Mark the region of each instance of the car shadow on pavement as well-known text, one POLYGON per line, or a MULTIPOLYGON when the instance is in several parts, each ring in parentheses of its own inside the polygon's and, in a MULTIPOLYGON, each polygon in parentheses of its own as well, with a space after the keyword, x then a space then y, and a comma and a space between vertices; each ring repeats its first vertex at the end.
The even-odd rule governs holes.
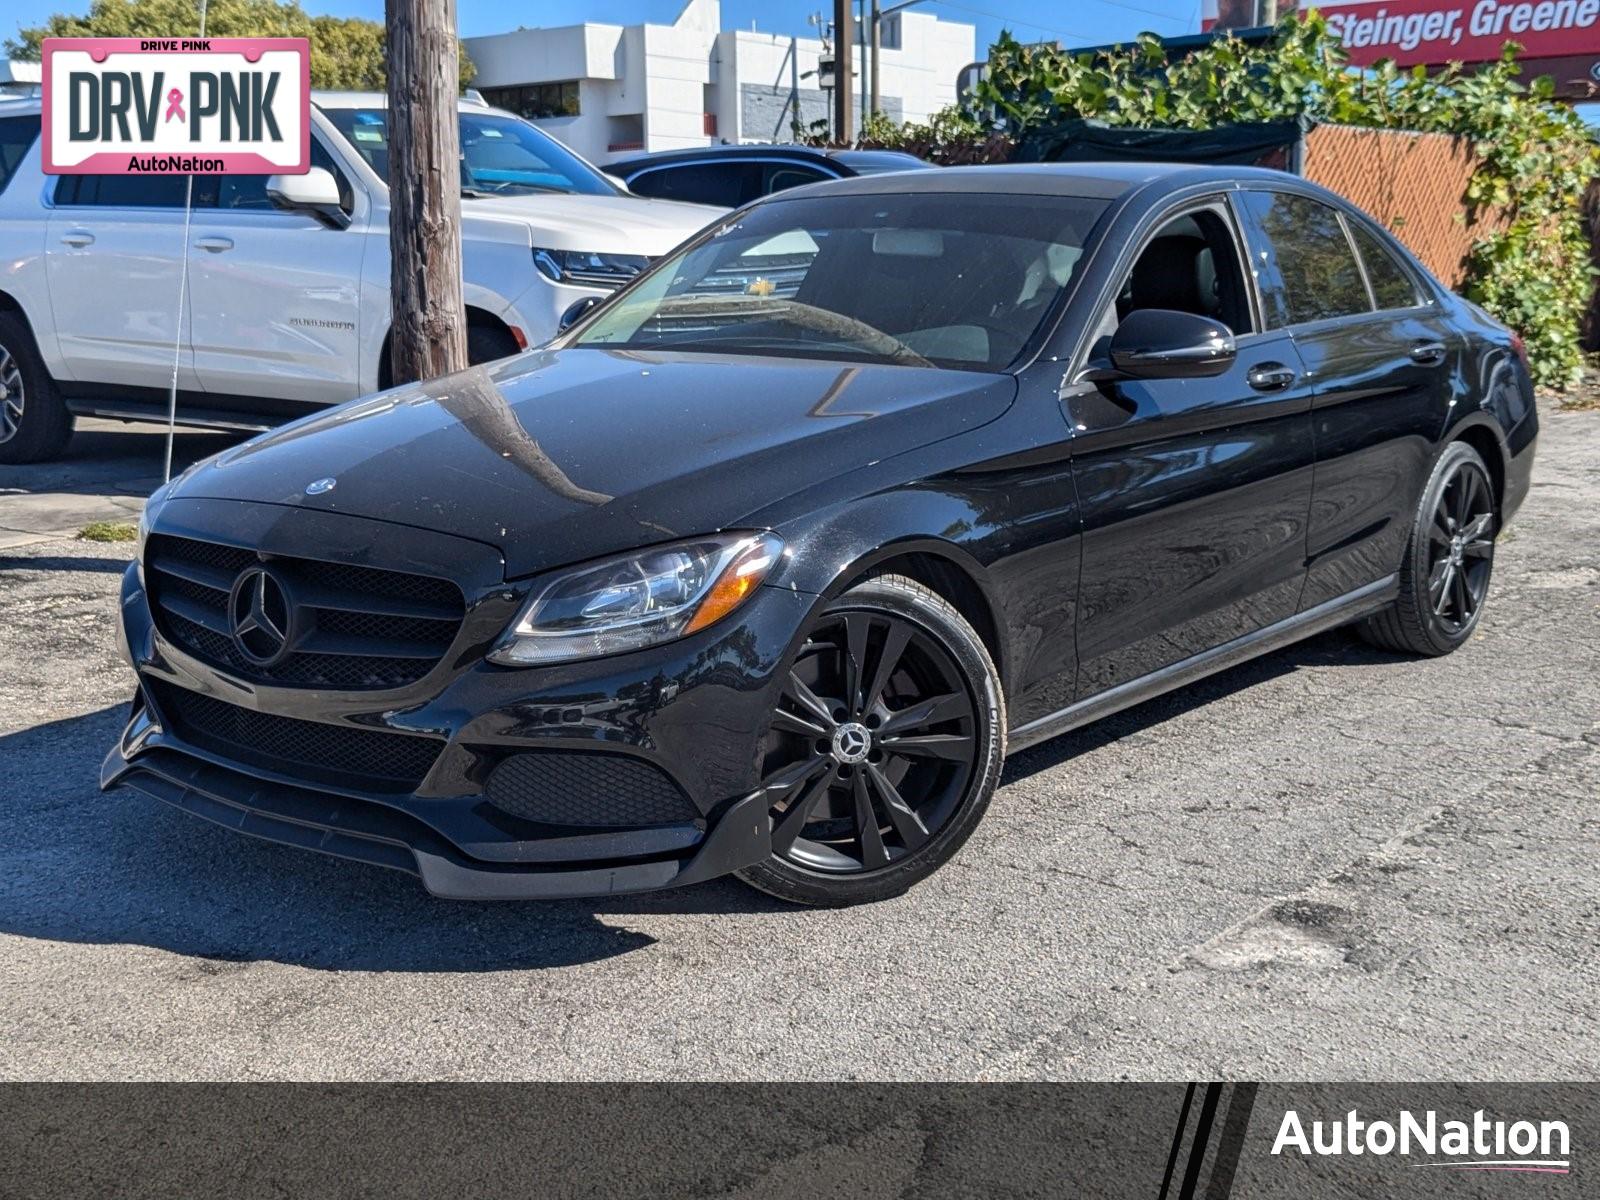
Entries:
POLYGON ((1007 758, 1001 786, 1056 767, 1078 756, 1143 732, 1186 713, 1309 665, 1357 666, 1396 661, 1396 655, 1363 642, 1348 628, 1331 630, 1262 657, 1231 668, 1102 719, 1007 758))
POLYGON ((100 572, 120 574, 126 570, 131 560, 131 553, 129 558, 118 559, 99 557, 88 557, 0 556, 0 573, 15 570, 45 572, 55 571, 76 572, 100 572))
MULTIPOLYGON (((97 420, 81 423, 63 453, 46 462, 6 466, 1 494, 54 493, 69 495, 119 494, 142 497, 160 483, 165 462, 165 430, 158 425, 141 423, 126 425, 97 420)), ((180 429, 174 441, 173 470, 175 474, 197 461, 238 443, 246 434, 217 433, 180 429)))
MULTIPOLYGON (((807 911, 784 905, 730 880, 637 896, 538 903, 476 903, 435 900, 413 878, 398 872, 265 843, 213 825, 128 790, 99 794, 95 782, 99 762, 120 732, 125 708, 119 705, 0 737, 0 776, 8 786, 0 796, 0 934, 92 944, 138 944, 218 963, 270 961, 326 970, 483 972, 561 967, 607 959, 651 946, 655 938, 625 926, 634 915, 804 916, 807 911)), ((1371 663, 1391 658, 1336 631, 1241 666, 1015 756, 1008 762, 1003 782, 1013 782, 1305 665, 1371 663)))
POLYGON ((120 733, 125 708, 120 705, 0 737, 0 903, 0 934, 91 944, 137 944, 217 963, 272 961, 321 970, 480 972, 560 967, 612 958, 653 944, 655 939, 614 919, 636 913, 752 914, 790 911, 734 881, 626 898, 533 903, 475 903, 435 900, 408 874, 270 844, 210 824, 126 789, 102 795, 95 788, 99 761, 120 733))

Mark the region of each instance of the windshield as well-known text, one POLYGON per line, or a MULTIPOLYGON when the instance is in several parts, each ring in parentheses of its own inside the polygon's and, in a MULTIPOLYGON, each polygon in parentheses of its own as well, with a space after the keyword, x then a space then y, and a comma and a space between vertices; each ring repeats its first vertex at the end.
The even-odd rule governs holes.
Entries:
MULTIPOLYGON (((515 116, 485 112, 462 112, 459 119, 462 193, 466 198, 489 195, 522 195, 551 192, 616 195, 619 191, 598 171, 542 131, 515 116)), ((325 108, 325 115, 383 180, 390 178, 386 112, 383 108, 355 109, 325 108)))
POLYGON ((574 345, 841 359, 982 370, 1001 370, 1017 357, 1052 309, 1078 265, 1089 230, 1104 209, 1104 201, 1069 197, 939 193, 825 196, 763 202, 719 227, 708 240, 666 259, 575 331, 574 345))

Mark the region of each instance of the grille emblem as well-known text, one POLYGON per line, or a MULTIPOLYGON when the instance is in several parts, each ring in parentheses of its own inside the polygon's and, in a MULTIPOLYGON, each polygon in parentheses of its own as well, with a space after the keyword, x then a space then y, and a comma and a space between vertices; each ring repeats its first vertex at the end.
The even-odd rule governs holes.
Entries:
POLYGON ((314 481, 307 485, 304 490, 305 494, 309 496, 320 495, 332 491, 336 485, 336 477, 325 477, 314 481))
POLYGON ((230 593, 228 610, 232 640, 239 653, 249 662, 258 667, 269 667, 281 661, 294 647, 297 631, 297 610, 286 584, 276 573, 264 566, 252 566, 241 572, 236 578, 230 593))

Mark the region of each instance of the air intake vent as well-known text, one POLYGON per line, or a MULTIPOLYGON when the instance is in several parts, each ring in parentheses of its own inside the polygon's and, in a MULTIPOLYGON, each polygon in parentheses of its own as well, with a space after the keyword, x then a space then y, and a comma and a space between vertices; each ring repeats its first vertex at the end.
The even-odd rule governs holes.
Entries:
POLYGON ((421 784, 444 748, 443 740, 309 721, 255 711, 164 683, 149 683, 158 711, 174 735, 191 745, 240 763, 259 767, 284 775, 374 792, 414 791, 421 784))
POLYGON ((582 827, 637 827, 693 821, 699 814, 671 778, 649 762, 617 754, 559 751, 517 754, 504 760, 490 775, 485 793, 492 804, 510 814, 526 820, 554 825, 582 827))

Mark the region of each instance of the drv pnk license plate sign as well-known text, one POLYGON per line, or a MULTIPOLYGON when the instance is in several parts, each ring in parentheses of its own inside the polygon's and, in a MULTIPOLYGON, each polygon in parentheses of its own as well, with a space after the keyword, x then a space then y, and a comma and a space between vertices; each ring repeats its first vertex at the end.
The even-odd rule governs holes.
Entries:
POLYGON ((305 38, 215 38, 209 39, 49 38, 42 45, 44 171, 54 174, 304 174, 309 168, 309 44, 305 38))

